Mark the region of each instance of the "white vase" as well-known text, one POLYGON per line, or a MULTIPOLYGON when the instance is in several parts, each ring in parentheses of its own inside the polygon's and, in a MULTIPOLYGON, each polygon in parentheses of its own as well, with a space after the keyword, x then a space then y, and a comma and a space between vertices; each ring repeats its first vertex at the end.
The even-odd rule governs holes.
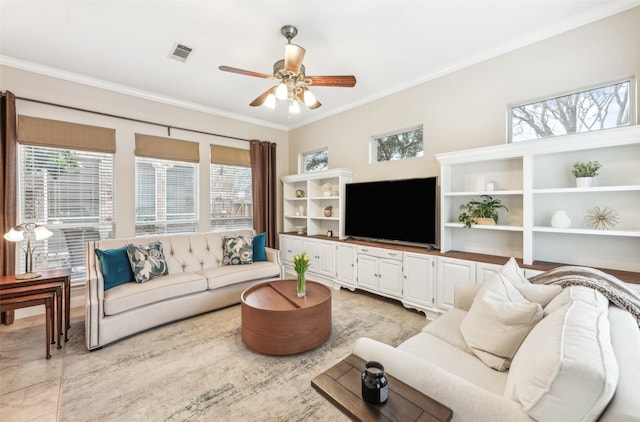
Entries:
POLYGON ((592 183, 593 177, 576 177, 576 186, 579 187, 591 187, 592 185, 592 183))
POLYGON ((571 221, 566 211, 562 210, 557 210, 553 215, 551 221, 551 226, 555 228, 567 228, 571 226, 571 221))

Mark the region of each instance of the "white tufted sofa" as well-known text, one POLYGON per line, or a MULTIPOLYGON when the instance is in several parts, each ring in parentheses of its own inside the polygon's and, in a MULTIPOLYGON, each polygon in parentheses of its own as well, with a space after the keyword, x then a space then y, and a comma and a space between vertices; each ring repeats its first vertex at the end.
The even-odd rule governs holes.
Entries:
POLYGON ((235 230, 234 231, 165 235, 103 240, 88 242, 86 249, 86 312, 85 323, 86 345, 89 350, 93 350, 128 336, 159 325, 239 303, 241 293, 248 287, 261 282, 283 278, 284 273, 278 250, 266 248, 267 260, 243 265, 223 265, 223 236, 254 236, 253 230, 235 230), (161 240, 169 274, 141 283, 129 282, 104 291, 104 282, 99 261, 94 251, 120 248, 130 243, 147 245, 161 240))

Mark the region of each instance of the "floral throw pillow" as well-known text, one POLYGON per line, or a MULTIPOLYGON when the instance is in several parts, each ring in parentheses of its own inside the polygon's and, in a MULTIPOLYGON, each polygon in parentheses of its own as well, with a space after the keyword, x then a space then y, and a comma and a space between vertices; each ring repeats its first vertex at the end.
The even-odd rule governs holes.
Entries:
POLYGON ((162 243, 159 241, 148 245, 142 245, 128 244, 126 247, 134 278, 137 283, 142 283, 161 276, 168 274, 168 270, 165 258, 163 252, 162 243))
POLYGON ((242 236, 234 237, 229 237, 225 236, 223 240, 223 265, 232 265, 249 264, 253 263, 253 237, 246 237, 242 236))

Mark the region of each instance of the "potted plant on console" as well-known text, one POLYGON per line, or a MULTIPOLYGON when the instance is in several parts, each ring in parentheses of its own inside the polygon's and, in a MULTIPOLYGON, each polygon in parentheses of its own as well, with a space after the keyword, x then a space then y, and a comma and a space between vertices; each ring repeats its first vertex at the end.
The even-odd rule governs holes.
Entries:
POLYGON ((590 187, 592 184, 592 178, 598 175, 598 170, 603 166, 597 161, 590 161, 588 162, 577 162, 573 165, 572 170, 573 175, 576 177, 576 187, 590 187))
POLYGON ((488 195, 481 195, 482 200, 480 201, 473 199, 467 203, 460 206, 461 213, 458 218, 459 221, 463 223, 465 227, 470 227, 474 224, 496 225, 498 221, 498 210, 503 209, 508 212, 508 208, 502 204, 500 199, 494 198, 488 195))

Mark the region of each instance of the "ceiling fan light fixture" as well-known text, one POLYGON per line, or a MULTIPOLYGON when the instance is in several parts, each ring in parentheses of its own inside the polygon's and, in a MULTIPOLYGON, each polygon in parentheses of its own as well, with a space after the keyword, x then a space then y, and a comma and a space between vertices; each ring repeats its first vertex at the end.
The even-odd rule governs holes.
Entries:
POLYGON ((276 103, 276 97, 272 91, 271 93, 269 93, 265 100, 264 105, 266 107, 270 109, 275 109, 276 103))
POLYGON ((300 109, 299 102, 296 100, 294 100, 290 102, 289 113, 294 114, 298 114, 300 113, 300 109))
POLYGON ((303 95, 305 104, 309 107, 310 107, 316 104, 317 100, 315 96, 310 90, 305 87, 304 90, 303 95))
POLYGON ((277 99, 282 100, 286 100, 288 97, 288 89, 285 83, 281 82, 277 87, 275 91, 275 95, 277 99))

